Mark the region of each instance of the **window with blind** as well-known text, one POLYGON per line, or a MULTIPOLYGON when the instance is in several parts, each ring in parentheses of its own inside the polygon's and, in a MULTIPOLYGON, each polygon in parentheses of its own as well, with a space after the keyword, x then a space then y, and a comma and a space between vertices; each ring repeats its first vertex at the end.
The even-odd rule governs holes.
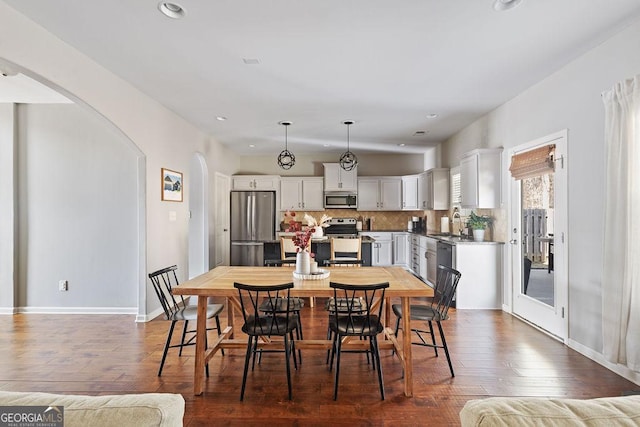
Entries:
POLYGON ((451 207, 456 207, 454 206, 460 207, 461 203, 461 182, 460 167, 455 167, 450 169, 450 183, 451 207))
POLYGON ((548 174, 554 172, 554 168, 555 144, 550 144, 527 151, 512 155, 511 165, 509 169, 512 175, 516 180, 548 174))

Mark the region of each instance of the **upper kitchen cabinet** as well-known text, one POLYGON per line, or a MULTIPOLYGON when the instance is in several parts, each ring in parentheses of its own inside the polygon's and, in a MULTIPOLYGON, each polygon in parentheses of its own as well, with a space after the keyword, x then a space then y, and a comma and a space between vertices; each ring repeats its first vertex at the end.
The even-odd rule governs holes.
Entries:
POLYGON ((418 209, 429 210, 444 210, 449 209, 449 170, 442 168, 435 168, 418 175, 418 209))
POLYGON ((377 210, 384 211, 391 211, 402 210, 402 177, 367 177, 358 179, 358 210, 367 211, 377 210))
POLYGON ((357 166, 353 169, 349 171, 342 169, 339 163, 324 163, 324 191, 356 192, 358 184, 357 179, 357 166))
POLYGON ((418 210, 418 175, 409 175, 402 177, 402 210, 418 210))
POLYGON ((449 169, 439 168, 433 169, 426 172, 427 176, 426 182, 427 192, 427 209, 432 210, 445 210, 449 209, 449 169))
POLYGON ((294 209, 300 209, 316 211, 324 210, 323 201, 323 177, 281 177, 280 206, 281 210, 294 209))
POLYGON ((264 175, 234 175, 232 178, 232 190, 266 191, 278 191, 280 184, 280 176, 264 175))
POLYGON ((479 208, 484 209, 499 208, 501 205, 501 162, 502 148, 496 149, 477 149, 467 153, 463 156, 460 162, 461 208, 479 208))

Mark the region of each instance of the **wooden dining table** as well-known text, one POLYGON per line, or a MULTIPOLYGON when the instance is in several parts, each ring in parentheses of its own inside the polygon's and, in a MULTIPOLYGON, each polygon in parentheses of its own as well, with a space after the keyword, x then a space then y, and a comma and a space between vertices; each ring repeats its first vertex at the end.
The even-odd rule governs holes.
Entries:
MULTIPOLYGON (((181 284, 173 289, 174 294, 198 297, 196 344, 194 375, 194 395, 201 395, 203 391, 205 366, 218 350, 226 348, 246 349, 246 340, 233 339, 234 311, 240 309, 238 290, 233 287, 235 282, 256 285, 269 285, 292 282, 294 286, 290 291, 290 297, 333 297, 333 289, 329 287, 330 282, 353 284, 370 284, 388 282, 389 286, 385 291, 384 339, 379 345, 380 349, 395 349, 395 353, 404 367, 404 394, 410 398, 413 394, 413 387, 410 314, 410 302, 413 297, 433 297, 433 289, 401 267, 328 267, 329 277, 319 280, 307 280, 293 278, 293 267, 254 267, 220 266, 181 284), (228 324, 216 341, 206 348, 206 309, 209 297, 224 297, 227 309, 228 324), (400 297, 404 315, 402 319, 402 343, 398 342, 390 325, 391 313, 389 299, 400 297)), ((323 339, 296 340, 296 349, 331 349, 331 341, 323 339)), ((355 342, 343 344, 347 347, 359 348, 367 343, 355 342)), ((277 345, 267 339, 259 345, 267 348, 271 345, 277 345)))

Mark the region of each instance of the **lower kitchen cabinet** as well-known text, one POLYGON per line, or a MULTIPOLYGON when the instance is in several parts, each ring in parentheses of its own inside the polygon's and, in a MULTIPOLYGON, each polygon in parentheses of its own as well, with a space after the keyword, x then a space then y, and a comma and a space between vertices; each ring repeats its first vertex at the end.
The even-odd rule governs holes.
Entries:
POLYGON ((393 241, 393 266, 401 266, 408 267, 410 263, 410 237, 409 233, 401 233, 392 233, 393 241))
POLYGON ((468 244, 457 244, 455 248, 456 253, 453 267, 462 273, 456 294, 456 309, 502 309, 502 273, 503 265, 502 258, 503 244, 476 244, 470 243, 468 244))
POLYGON ((369 236, 375 241, 371 243, 371 254, 372 258, 371 263, 372 266, 389 266, 393 265, 393 241, 391 232, 361 232, 360 236, 369 236))

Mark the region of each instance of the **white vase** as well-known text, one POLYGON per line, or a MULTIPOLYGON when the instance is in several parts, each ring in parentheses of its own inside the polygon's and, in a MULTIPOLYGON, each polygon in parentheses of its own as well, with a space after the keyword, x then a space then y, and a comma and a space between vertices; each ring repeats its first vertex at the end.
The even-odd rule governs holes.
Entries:
POLYGON ((296 254, 296 273, 301 274, 310 274, 310 253, 306 251, 301 251, 296 254))
POLYGON ((484 237, 485 231, 484 229, 473 229, 473 234, 475 242, 476 241, 484 241, 484 237))
POLYGON ((314 232, 312 235, 312 238, 319 239, 323 237, 324 236, 323 227, 316 226, 314 232))

